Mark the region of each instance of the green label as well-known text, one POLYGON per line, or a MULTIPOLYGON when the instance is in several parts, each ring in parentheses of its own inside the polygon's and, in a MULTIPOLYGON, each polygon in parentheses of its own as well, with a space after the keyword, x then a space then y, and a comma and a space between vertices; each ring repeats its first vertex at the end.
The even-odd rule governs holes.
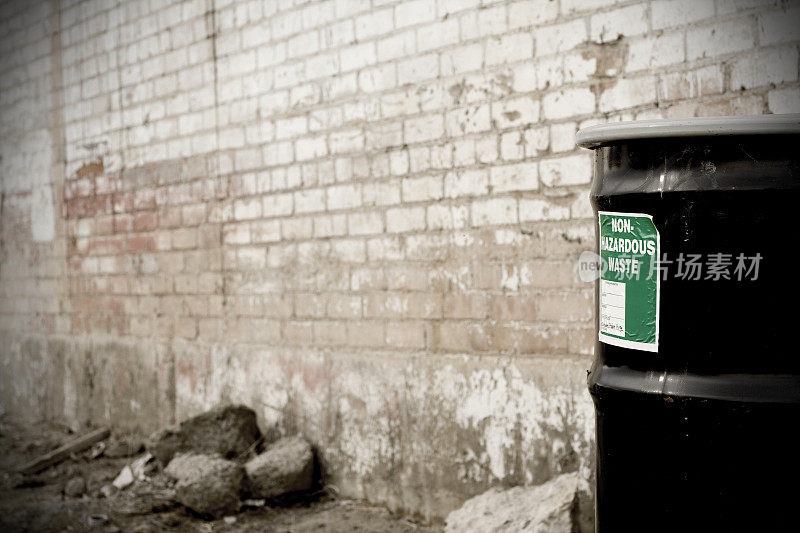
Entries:
POLYGON ((612 345, 654 352, 658 352, 658 332, 660 277, 659 265, 660 249, 659 234, 650 214, 606 212, 599 211, 599 245, 602 268, 599 283, 599 341, 612 345))

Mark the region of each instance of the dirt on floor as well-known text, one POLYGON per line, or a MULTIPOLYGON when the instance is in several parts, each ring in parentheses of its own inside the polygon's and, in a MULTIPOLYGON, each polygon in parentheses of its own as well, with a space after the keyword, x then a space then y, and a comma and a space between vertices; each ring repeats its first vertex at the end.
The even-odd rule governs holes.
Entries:
POLYGON ((128 532, 138 533, 167 531, 182 532, 242 531, 277 532, 384 532, 389 533, 442 531, 439 527, 423 526, 393 515, 386 510, 356 501, 337 498, 334 487, 326 487, 313 493, 287 498, 278 502, 253 502, 239 513, 214 520, 208 520, 193 514, 167 497, 168 491, 162 489, 169 483, 162 474, 157 474, 146 482, 138 481, 130 487, 111 494, 108 487, 124 466, 131 463, 135 457, 111 459, 102 455, 92 458, 98 451, 97 447, 77 453, 58 464, 33 475, 22 475, 17 472, 21 465, 78 437, 66 428, 51 424, 21 424, 2 417, 0 421, 0 531, 67 531, 128 532), (85 480, 85 493, 80 496, 68 496, 68 483, 78 478, 85 480))

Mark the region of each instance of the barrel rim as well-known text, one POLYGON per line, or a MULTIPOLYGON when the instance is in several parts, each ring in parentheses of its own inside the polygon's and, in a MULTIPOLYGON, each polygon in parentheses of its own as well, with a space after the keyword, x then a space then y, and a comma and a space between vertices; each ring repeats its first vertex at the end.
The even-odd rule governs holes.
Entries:
POLYGON ((800 113, 796 114, 778 114, 754 116, 699 118, 644 120, 600 124, 580 129, 575 137, 578 146, 591 149, 617 142, 638 139, 735 136, 748 135, 773 135, 800 134, 800 113))

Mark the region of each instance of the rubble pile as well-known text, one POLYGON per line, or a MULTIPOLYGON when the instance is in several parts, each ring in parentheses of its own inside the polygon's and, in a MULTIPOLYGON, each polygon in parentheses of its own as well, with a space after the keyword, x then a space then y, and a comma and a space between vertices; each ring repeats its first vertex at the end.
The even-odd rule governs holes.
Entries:
MULTIPOLYGON (((23 466, 19 471, 30 476, 81 452, 88 461, 104 456, 111 459, 127 459, 126 463, 112 481, 93 491, 94 496, 111 500, 118 511, 127 515, 141 515, 181 506, 203 517, 218 518, 237 512, 243 507, 262 507, 266 502, 286 495, 307 491, 314 486, 315 457, 310 443, 301 435, 290 436, 270 442, 260 431, 254 411, 243 405, 231 405, 217 408, 155 432, 144 442, 134 439, 109 441, 110 433, 107 427, 96 430, 56 449, 23 466)), ((74 474, 64 485, 62 492, 68 498, 80 498, 87 493, 87 483, 85 478, 74 474)), ((277 435, 277 428, 271 428, 267 435, 277 435)))
POLYGON ((308 441, 300 435, 283 438, 265 447, 265 440, 258 427, 255 412, 245 406, 235 405, 217 408, 186 420, 177 425, 157 431, 148 438, 145 445, 148 453, 132 464, 128 473, 123 469, 120 475, 128 484, 122 487, 115 481, 116 488, 124 489, 135 481, 147 483, 146 465, 153 459, 172 485, 171 499, 200 515, 218 517, 236 512, 242 507, 244 501, 274 498, 311 489, 314 483, 314 454, 308 441), (132 467, 138 462, 138 472, 132 467))

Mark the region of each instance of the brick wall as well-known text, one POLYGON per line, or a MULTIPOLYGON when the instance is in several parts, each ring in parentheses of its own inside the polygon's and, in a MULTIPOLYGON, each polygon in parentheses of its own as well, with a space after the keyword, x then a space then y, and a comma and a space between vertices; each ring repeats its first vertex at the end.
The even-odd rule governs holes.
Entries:
POLYGON ((573 146, 576 129, 599 122, 646 118, 799 112, 798 57, 800 3, 734 0, 515 0, 143 1, 54 1, 4 2, 0 8, 0 175, 2 179, 2 248, 0 252, 0 332, 3 342, 1 408, 9 411, 148 430, 221 401, 244 401, 285 432, 302 430, 316 442, 332 481, 349 493, 434 519, 493 483, 539 483, 556 472, 579 469, 588 483, 591 470, 592 410, 583 382, 593 348, 593 288, 578 281, 571 267, 580 252, 594 247, 594 224, 588 198, 592 155, 573 146))

